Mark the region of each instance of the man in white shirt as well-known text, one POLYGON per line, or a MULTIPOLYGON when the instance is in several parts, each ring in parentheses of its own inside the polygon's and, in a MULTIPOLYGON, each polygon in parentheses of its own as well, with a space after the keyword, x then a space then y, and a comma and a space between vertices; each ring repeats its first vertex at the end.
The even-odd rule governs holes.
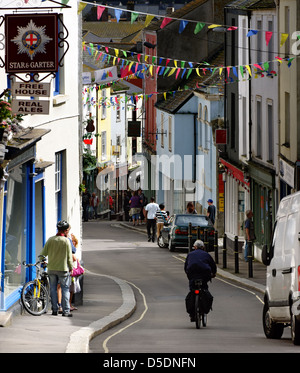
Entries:
POLYGON ((147 226, 148 242, 150 242, 152 238, 152 242, 154 242, 155 233, 156 229, 156 213, 159 209, 159 206, 155 201, 154 197, 151 197, 150 203, 146 205, 145 210, 145 215, 147 223, 147 226), (151 233, 151 229, 152 231, 152 236, 151 233))

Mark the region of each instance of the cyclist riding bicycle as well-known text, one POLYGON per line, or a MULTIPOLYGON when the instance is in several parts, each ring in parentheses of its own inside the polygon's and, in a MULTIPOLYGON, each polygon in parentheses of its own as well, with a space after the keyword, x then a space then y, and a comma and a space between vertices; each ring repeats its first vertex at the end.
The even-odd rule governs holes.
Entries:
POLYGON ((208 290, 208 286, 207 284, 212 278, 216 276, 217 268, 214 260, 209 253, 206 252, 204 242, 198 239, 194 244, 194 250, 190 252, 187 256, 184 267, 185 272, 189 280, 189 286, 190 292, 186 298, 186 303, 187 311, 190 315, 192 322, 193 320, 194 306, 193 291, 195 288, 195 280, 202 279, 202 288, 208 290))

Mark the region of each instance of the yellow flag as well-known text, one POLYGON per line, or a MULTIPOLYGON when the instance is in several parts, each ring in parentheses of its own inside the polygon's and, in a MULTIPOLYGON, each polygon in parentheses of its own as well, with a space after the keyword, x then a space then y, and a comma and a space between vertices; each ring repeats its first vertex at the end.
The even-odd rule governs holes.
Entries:
POLYGON ((288 34, 284 33, 282 33, 281 36, 280 47, 284 46, 283 45, 286 41, 288 37, 288 34))
POLYGON ((222 26, 217 24, 213 24, 208 26, 209 29, 219 27, 220 27, 222 26))
POLYGON ((251 70, 249 65, 245 65, 250 75, 251 77, 252 75, 251 70))
POLYGON ((80 14, 86 6, 87 4, 80 2, 78 6, 78 14, 80 14))
POLYGON ((147 27, 150 23, 154 17, 155 16, 150 15, 147 15, 144 26, 147 27))
POLYGON ((117 58, 119 54, 119 50, 117 49, 115 49, 115 54, 117 58))
POLYGON ((164 92, 163 94, 164 96, 165 101, 166 99, 166 92, 164 92))
POLYGON ((199 68, 196 68, 197 75, 200 77, 201 77, 200 73, 199 68))
POLYGON ((150 69, 149 70, 152 77, 153 74, 153 65, 150 65, 150 69))
POLYGON ((175 72, 176 68, 175 67, 173 68, 172 69, 168 75, 168 78, 170 76, 175 72))

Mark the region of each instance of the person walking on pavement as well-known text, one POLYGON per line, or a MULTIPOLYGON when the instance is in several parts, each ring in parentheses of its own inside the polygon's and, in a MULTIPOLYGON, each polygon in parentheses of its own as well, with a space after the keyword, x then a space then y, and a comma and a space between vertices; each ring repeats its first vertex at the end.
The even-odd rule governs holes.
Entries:
POLYGON ((253 254, 249 252, 250 250, 250 246, 252 249, 252 244, 255 239, 254 224, 252 218, 253 218, 253 214, 252 210, 248 210, 246 211, 246 215, 247 219, 245 221, 245 243, 244 258, 247 263, 249 254, 253 254))
POLYGON ((89 192, 85 189, 82 196, 82 202, 83 214, 83 218, 84 222, 86 222, 88 221, 89 213, 90 200, 91 196, 89 192))
POLYGON ((59 281, 62 291, 62 307, 63 311, 62 316, 72 317, 70 310, 70 305, 69 301, 70 297, 70 272, 73 268, 73 263, 71 243, 68 237, 69 228, 69 223, 63 220, 57 223, 57 229, 58 231, 56 235, 49 238, 46 243, 41 253, 41 255, 48 257, 48 271, 50 283, 50 288, 52 308, 52 315, 58 315, 58 305, 57 286, 59 281))
POLYGON ((207 213, 207 217, 209 218, 213 225, 214 225, 215 221, 216 209, 214 205, 213 206, 213 201, 212 199, 208 199, 208 202, 207 200, 209 207, 208 205, 207 213))
POLYGON ((155 235, 156 229, 156 213, 159 209, 159 205, 156 203, 155 202, 155 198, 153 197, 151 197, 150 203, 147 204, 145 208, 145 214, 147 225, 148 242, 150 242, 152 238, 152 242, 154 242, 155 235), (152 235, 151 233, 152 230, 152 235))
POLYGON ((159 206, 159 210, 156 212, 156 216, 157 226, 156 224, 157 232, 157 241, 159 238, 160 234, 162 227, 163 229, 164 223, 167 223, 168 217, 166 210, 165 212, 165 208, 164 204, 160 204, 159 206))
POLYGON ((91 201, 91 205, 93 209, 94 215, 94 219, 97 219, 97 211, 99 203, 99 199, 95 192, 92 193, 91 201))

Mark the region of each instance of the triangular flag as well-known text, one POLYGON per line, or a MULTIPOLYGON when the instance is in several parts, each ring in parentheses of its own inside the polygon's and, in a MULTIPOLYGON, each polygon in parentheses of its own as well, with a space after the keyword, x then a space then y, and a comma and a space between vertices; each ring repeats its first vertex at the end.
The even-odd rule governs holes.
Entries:
POLYGON ((104 10, 105 10, 105 7, 101 6, 97 6, 97 20, 98 20, 100 19, 102 15, 104 10))
POLYGON ((179 68, 178 67, 176 74, 175 78, 176 76, 176 80, 177 79, 181 69, 179 68))
POLYGON ((161 26, 160 27, 162 30, 166 25, 172 21, 172 19, 167 17, 165 19, 164 17, 164 21, 163 19, 161 26))
POLYGON ((258 64, 254 64, 252 65, 259 69, 263 71, 263 68, 258 64))
POLYGON ((256 30, 251 30, 247 33, 247 37, 249 37, 253 35, 255 35, 259 32, 256 30))
POLYGON ((211 25, 209 25, 208 28, 210 29, 218 27, 221 27, 221 25, 213 24, 211 25))
POLYGON ((147 15, 146 18, 144 26, 147 27, 151 22, 154 17, 154 16, 151 15, 147 15))
POLYGON ((117 22, 119 22, 121 15, 123 11, 124 10, 116 9, 115 10, 115 16, 117 20, 117 22))
POLYGON ((273 33, 270 31, 266 31, 265 34, 266 45, 267 47, 269 43, 273 33))
POLYGON ((281 36, 280 47, 284 46, 283 45, 286 41, 289 35, 285 33, 282 33, 281 36))
POLYGON ((119 50, 117 49, 113 49, 115 50, 115 54, 117 58, 119 54, 119 50))
POLYGON ((78 6, 78 13, 77 11, 78 15, 83 11, 83 10, 86 6, 87 4, 80 2, 78 6))
POLYGON ((168 78, 170 76, 175 72, 176 68, 175 67, 173 68, 172 69, 168 75, 168 78))
POLYGON ((137 18, 139 14, 134 12, 132 12, 131 15, 131 24, 133 24, 137 18))
POLYGON ((244 66, 240 66, 240 72, 242 77, 244 77, 244 66))
POLYGON ((196 25, 194 32, 194 34, 196 34, 202 30, 205 25, 205 23, 200 22, 199 21, 196 25))
POLYGON ((180 35, 184 30, 188 23, 188 21, 181 20, 179 30, 180 35))
POLYGON ((250 75, 251 77, 252 75, 252 73, 249 65, 246 65, 246 67, 250 75))
POLYGON ((236 30, 238 28, 235 26, 229 26, 231 27, 227 28, 227 32, 228 31, 236 30))

